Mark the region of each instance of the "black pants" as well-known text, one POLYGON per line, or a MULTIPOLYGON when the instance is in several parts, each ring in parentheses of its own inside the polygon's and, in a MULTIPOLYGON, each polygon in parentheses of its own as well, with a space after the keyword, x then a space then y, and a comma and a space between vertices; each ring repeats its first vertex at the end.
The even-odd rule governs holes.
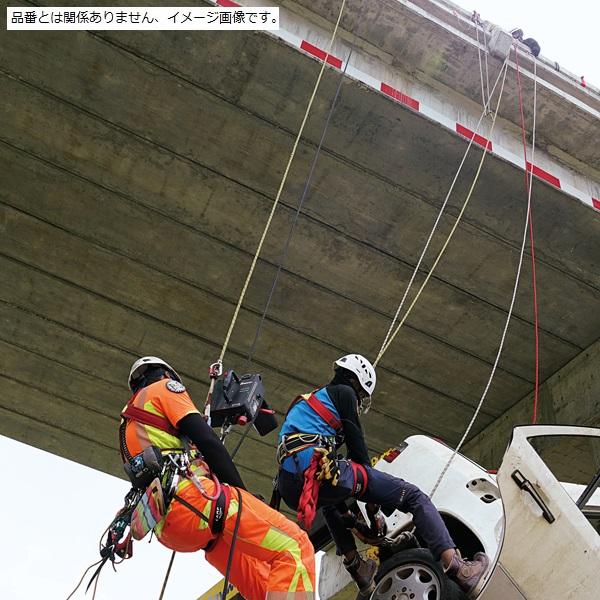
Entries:
MULTIPOLYGON (((416 486, 402 479, 365 466, 368 478, 368 486, 359 499, 363 501, 381 505, 384 512, 390 513, 397 509, 403 512, 411 512, 417 531, 437 560, 443 551, 456 547, 439 513, 427 495, 416 486)), ((341 518, 341 513, 345 512, 345 500, 354 497, 353 492, 355 485, 354 472, 349 461, 342 459, 339 463, 340 469, 340 478, 337 486, 331 486, 327 481, 320 486, 318 506, 323 509, 323 514, 339 554, 345 554, 357 547, 352 533, 344 524, 341 518)), ((294 474, 280 468, 278 480, 278 488, 282 498, 289 507, 296 511, 302 490, 304 481, 303 473, 294 474)))

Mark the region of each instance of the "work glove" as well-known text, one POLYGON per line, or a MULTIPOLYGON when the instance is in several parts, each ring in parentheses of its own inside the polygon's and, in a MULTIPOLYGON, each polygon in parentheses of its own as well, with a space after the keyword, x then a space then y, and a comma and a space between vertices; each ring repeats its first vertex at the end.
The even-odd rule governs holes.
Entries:
POLYGON ((356 527, 358 520, 354 513, 349 510, 348 511, 340 515, 341 520, 346 528, 350 529, 354 529, 356 527))
MULTIPOLYGON (((347 528, 352 530, 353 534, 361 541, 366 544, 375 546, 379 545, 386 540, 385 533, 382 534, 374 530, 373 527, 363 521, 362 516, 358 516, 350 511, 341 514, 341 520, 347 528)), ((385 521, 382 522, 385 528, 385 521)))
POLYGON ((383 538, 387 533, 387 527, 385 519, 379 505, 371 503, 367 503, 366 510, 369 522, 371 535, 383 538))

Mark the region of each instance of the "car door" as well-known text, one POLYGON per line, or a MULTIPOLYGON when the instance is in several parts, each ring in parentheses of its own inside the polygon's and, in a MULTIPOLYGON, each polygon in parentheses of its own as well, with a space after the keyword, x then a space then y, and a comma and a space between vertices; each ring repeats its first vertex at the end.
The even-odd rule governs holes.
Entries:
POLYGON ((504 533, 498 560, 488 581, 480 596, 480 600, 532 600, 597 598, 600 587, 600 535, 598 531, 600 516, 600 429, 564 426, 522 426, 514 430, 512 439, 497 476, 505 517, 504 533))

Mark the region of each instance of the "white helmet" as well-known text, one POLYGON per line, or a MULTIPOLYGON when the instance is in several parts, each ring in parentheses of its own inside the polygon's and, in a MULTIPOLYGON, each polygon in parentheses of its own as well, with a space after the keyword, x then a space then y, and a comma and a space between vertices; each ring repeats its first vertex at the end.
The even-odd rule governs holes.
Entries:
POLYGON ((334 363, 334 368, 337 366, 344 368, 353 373, 357 376, 359 383, 363 390, 370 396, 374 391, 376 383, 376 374, 373 366, 364 356, 357 354, 349 354, 337 359, 334 363))
POLYGON ((128 382, 130 390, 134 391, 133 383, 145 373, 150 366, 162 366, 169 370, 177 381, 181 382, 181 378, 178 374, 170 365, 160 358, 153 356, 146 356, 136 360, 133 364, 130 371, 128 382))

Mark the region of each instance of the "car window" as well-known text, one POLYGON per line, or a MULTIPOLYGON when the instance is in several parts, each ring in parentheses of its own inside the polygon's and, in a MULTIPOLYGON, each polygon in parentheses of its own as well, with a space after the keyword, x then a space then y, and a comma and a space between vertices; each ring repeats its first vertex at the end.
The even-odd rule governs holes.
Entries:
POLYGON ((597 532, 600 533, 600 437, 592 437, 573 435, 547 435, 528 439, 531 445, 552 472, 555 477, 563 486, 573 501, 577 503, 580 509, 597 532))

